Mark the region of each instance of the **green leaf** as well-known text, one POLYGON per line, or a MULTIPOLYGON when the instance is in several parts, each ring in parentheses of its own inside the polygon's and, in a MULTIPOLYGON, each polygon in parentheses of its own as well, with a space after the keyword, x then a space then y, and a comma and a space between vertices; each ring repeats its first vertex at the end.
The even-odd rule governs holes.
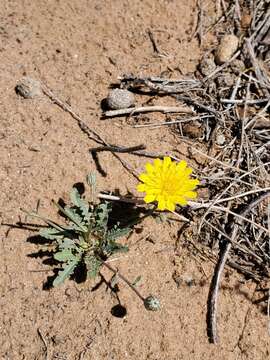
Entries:
POLYGON ((58 275, 57 276, 53 282, 53 285, 54 287, 59 285, 63 283, 66 279, 70 277, 73 273, 80 260, 79 256, 78 258, 76 257, 70 262, 64 266, 63 270, 59 271, 58 275))
POLYGON ((155 220, 157 224, 161 224, 166 222, 167 220, 167 214, 163 213, 159 213, 158 215, 154 217, 155 220))
POLYGON ((110 282, 112 288, 116 287, 114 286, 117 285, 119 281, 119 277, 118 274, 114 274, 111 279, 110 282))
POLYGON ((113 228, 108 232, 106 237, 108 241, 112 241, 117 239, 117 238, 125 236, 129 234, 131 230, 130 228, 113 228))
POLYGON ((83 199, 81 197, 77 189, 75 188, 73 188, 70 194, 70 197, 73 204, 79 208, 85 220, 88 222, 90 218, 91 214, 90 212, 89 214, 89 203, 83 199))
POLYGON ((62 208, 59 204, 56 204, 57 206, 63 214, 67 216, 70 221, 74 224, 74 229, 78 231, 85 232, 87 232, 87 228, 84 224, 79 214, 77 214, 75 210, 67 206, 64 207, 66 208, 62 208))
POLYGON ((103 251, 106 253, 104 254, 110 255, 121 252, 128 252, 129 248, 126 246, 119 244, 115 242, 110 242, 104 246, 103 251))
POLYGON ((60 226, 52 221, 42 216, 35 212, 29 212, 25 210, 21 209, 23 212, 32 217, 38 218, 39 219, 43 221, 49 226, 51 226, 51 227, 60 231, 61 231, 65 228, 61 226, 60 226))
POLYGON ((140 274, 134 281, 132 284, 133 286, 137 286, 140 281, 141 281, 142 277, 140 274))
POLYGON ((58 252, 53 255, 54 259, 61 262, 69 262, 77 258, 72 252, 70 249, 63 249, 62 251, 58 252))
POLYGON ((72 249, 76 248, 76 245, 74 240, 69 238, 65 238, 60 242, 59 243, 59 248, 62 249, 72 249))
POLYGON ((100 203, 100 204, 96 206, 95 213, 96 217, 95 215, 96 226, 105 228, 107 225, 109 217, 109 213, 111 210, 111 205, 107 202, 103 202, 105 203, 100 203))
POLYGON ((39 230, 39 235, 49 240, 57 240, 62 239, 65 235, 66 232, 63 230, 64 231, 59 231, 59 230, 52 227, 47 227, 49 228, 43 228, 39 230))
POLYGON ((101 265, 102 267, 102 262, 97 259, 94 255, 87 255, 89 256, 85 256, 84 260, 87 270, 87 277, 94 278, 98 275, 101 265))

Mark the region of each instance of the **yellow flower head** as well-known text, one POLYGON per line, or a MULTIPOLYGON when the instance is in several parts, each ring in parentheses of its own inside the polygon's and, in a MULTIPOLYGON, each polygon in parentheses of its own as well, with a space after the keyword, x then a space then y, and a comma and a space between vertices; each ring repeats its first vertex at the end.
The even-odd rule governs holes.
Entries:
POLYGON ((194 190, 199 183, 199 179, 191 179, 190 176, 192 169, 188 167, 186 161, 183 160, 178 163, 172 161, 170 157, 164 157, 164 160, 156 159, 153 164, 147 163, 145 167, 146 169, 146 173, 142 173, 139 178, 142 182, 137 187, 137 191, 146 193, 144 200, 147 204, 157 200, 158 204, 157 210, 167 210, 174 211, 177 203, 182 206, 187 205, 187 200, 196 198, 197 194, 194 190))

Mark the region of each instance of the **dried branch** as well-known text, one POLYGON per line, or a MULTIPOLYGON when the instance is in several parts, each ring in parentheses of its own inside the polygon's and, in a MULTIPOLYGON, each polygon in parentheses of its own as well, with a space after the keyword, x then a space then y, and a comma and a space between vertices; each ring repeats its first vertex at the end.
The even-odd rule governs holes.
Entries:
POLYGON ((131 116, 134 114, 150 112, 174 113, 193 113, 193 110, 190 109, 186 107, 178 106, 146 106, 144 107, 139 107, 135 108, 135 107, 117 110, 113 110, 107 111, 102 115, 106 118, 126 115, 130 115, 131 116))

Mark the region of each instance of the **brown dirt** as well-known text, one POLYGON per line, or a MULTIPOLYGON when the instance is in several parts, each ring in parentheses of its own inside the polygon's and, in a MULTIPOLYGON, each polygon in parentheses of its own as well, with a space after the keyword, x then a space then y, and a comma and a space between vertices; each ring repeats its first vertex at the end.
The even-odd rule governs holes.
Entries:
MULTIPOLYGON (((74 183, 84 181, 87 173, 96 169, 88 148, 95 145, 81 131, 74 120, 45 97, 31 100, 22 99, 13 91, 17 81, 25 75, 41 80, 62 99, 70 103, 87 121, 88 125, 104 136, 108 142, 124 145, 146 143, 149 151, 167 151, 181 146, 167 128, 154 130, 134 129, 119 120, 100 121, 100 103, 107 93, 109 85, 124 73, 179 76, 193 73, 202 54, 196 39, 189 40, 197 17, 195 1, 152 0, 94 1, 83 0, 17 1, 3 0, 0 5, 0 43, 1 169, 0 221, 4 224, 15 224, 22 215, 20 208, 33 209, 40 199, 40 213, 56 218, 51 199, 65 198, 74 183), (153 32, 163 57, 157 57, 147 34, 149 28, 153 32)), ((0 358, 5 360, 36 359, 158 359, 266 359, 269 355, 269 338, 267 334, 267 319, 260 308, 252 303, 256 296, 255 286, 231 271, 226 272, 220 294, 219 317, 220 346, 214 346, 208 343, 206 331, 206 305, 213 265, 199 260, 180 246, 176 254, 173 250, 180 224, 160 225, 150 220, 145 222, 143 232, 130 237, 130 254, 117 262, 117 266, 132 280, 139 274, 144 278, 139 289, 146 295, 152 292, 161 298, 162 310, 156 313, 147 313, 126 286, 120 285, 120 298, 128 313, 123 319, 111 316, 111 308, 118 303, 104 285, 92 292, 95 282, 77 283, 68 280, 63 286, 47 291, 42 289, 47 277, 53 274, 49 265, 44 265, 41 258, 28 257, 39 249, 25 240, 34 232, 1 226, 0 270, 1 274, 0 358), (150 233, 154 243, 137 241, 150 233)), ((124 195, 127 190, 134 191, 136 181, 110 153, 102 153, 99 159, 108 176, 98 178, 99 190, 119 188, 124 195)), ((147 160, 123 155, 136 170, 141 170, 147 160)), ((214 39, 209 35, 204 46, 210 48, 214 39)), ((208 16, 213 15, 212 3, 209 2, 208 16)), ((148 115, 143 118, 155 120, 160 116, 148 115)), ((111 274, 103 270, 104 277, 109 279, 111 274)), ((139 103, 147 100, 137 97, 139 103)))

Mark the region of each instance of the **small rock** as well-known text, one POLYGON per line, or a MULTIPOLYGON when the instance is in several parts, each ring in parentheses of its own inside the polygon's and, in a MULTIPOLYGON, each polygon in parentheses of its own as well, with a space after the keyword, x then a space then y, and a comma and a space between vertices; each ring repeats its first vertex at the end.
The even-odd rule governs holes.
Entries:
POLYGON ((234 61, 230 63, 230 67, 235 74, 238 74, 244 71, 246 67, 244 62, 243 61, 239 59, 235 59, 234 61))
POLYGON ((135 101, 134 95, 130 91, 123 89, 113 89, 109 94, 106 100, 107 104, 110 109, 116 110, 126 108, 128 108, 134 105, 135 101))
POLYGON ((42 91, 40 82, 29 77, 23 77, 18 83, 15 88, 15 90, 18 94, 27 99, 31 99, 42 95, 42 91))
POLYGON ((204 76, 208 76, 209 75, 215 70, 216 66, 214 59, 214 57, 211 53, 210 55, 202 59, 200 63, 199 68, 201 72, 204 76))
POLYGON ((236 36, 232 34, 230 35, 226 35, 222 38, 218 47, 215 59, 217 64, 221 65, 222 64, 230 60, 233 55, 236 51, 237 50, 239 41, 237 36, 236 36))
POLYGON ((241 27, 243 30, 247 30, 249 27, 251 23, 252 19, 252 17, 250 13, 246 12, 244 12, 241 18, 241 27))
POLYGON ((218 86, 218 87, 222 88, 223 87, 232 87, 235 83, 235 75, 232 73, 224 73, 217 77, 216 81, 218 86))
POLYGON ((195 122, 184 124, 182 127, 183 131, 185 135, 191 138, 198 139, 203 137, 204 135, 205 130, 201 123, 197 121, 193 121, 195 122))
POLYGON ((226 140, 225 136, 222 134, 218 134, 220 135, 217 135, 216 139, 216 143, 221 146, 224 145, 224 144, 226 140))

